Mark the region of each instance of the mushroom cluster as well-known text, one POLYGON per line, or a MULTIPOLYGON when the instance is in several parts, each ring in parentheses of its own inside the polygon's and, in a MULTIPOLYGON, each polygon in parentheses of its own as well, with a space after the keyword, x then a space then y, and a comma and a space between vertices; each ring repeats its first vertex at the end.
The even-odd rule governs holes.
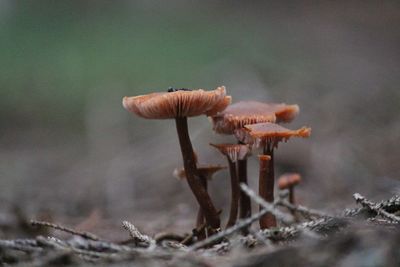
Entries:
MULTIPOLYGON (((259 195, 268 202, 274 202, 274 151, 278 146, 279 142, 286 141, 292 137, 310 137, 311 128, 303 127, 297 130, 288 130, 277 123, 292 121, 299 112, 299 107, 295 105, 265 103, 254 101, 243 101, 231 104, 231 97, 227 95, 225 87, 221 86, 213 90, 207 91, 202 89, 170 88, 164 92, 123 98, 123 105, 125 109, 141 117, 148 119, 174 119, 176 126, 183 162, 183 168, 175 170, 174 175, 186 180, 199 205, 196 227, 199 233, 198 238, 202 239, 220 230, 220 211, 216 208, 208 191, 208 182, 214 173, 226 167, 214 164, 208 165, 198 163, 189 135, 187 118, 196 116, 205 115, 210 117, 215 133, 236 136, 237 143, 210 144, 226 157, 229 167, 231 190, 231 202, 229 216, 226 227, 234 226, 238 218, 243 219, 251 216, 251 205, 249 197, 239 190, 239 183, 247 184, 247 160, 256 148, 262 148, 258 158, 260 163, 259 176, 259 195), (206 231, 200 231, 201 226, 206 231)), ((260 220, 260 229, 268 228, 276 226, 276 220, 272 214, 266 213, 260 220)))

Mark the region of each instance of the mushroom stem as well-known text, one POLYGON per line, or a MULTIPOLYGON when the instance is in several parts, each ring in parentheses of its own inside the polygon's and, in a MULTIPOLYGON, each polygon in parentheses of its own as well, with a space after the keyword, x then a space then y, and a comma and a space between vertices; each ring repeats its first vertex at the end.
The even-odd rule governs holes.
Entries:
MULTIPOLYGON (((260 165, 259 178, 259 194, 262 198, 268 202, 273 203, 274 201, 274 169, 273 152, 273 148, 268 145, 264 147, 264 155, 259 156, 260 165)), ((263 229, 274 227, 277 225, 275 216, 271 213, 267 213, 261 217, 259 222, 260 224, 260 228, 263 229)), ((260 211, 262 208, 260 205, 260 211)))
MULTIPOLYGON (((206 238, 206 228, 205 230, 204 226, 202 230, 201 227, 204 223, 205 219, 204 213, 201 207, 199 207, 197 215, 196 225, 196 229, 200 229, 198 233, 198 237, 201 241, 202 240, 206 238)), ((202 176, 200 176, 200 179, 203 186, 206 191, 208 190, 207 180, 206 177, 202 176)))
POLYGON ((294 202, 294 186, 292 185, 288 188, 289 192, 289 202, 292 204, 294 204, 295 200, 294 202))
MULTIPOLYGON (((247 218, 251 216, 251 201, 249 196, 241 190, 240 189, 239 208, 239 218, 244 219, 242 218, 247 218)), ((237 171, 239 183, 243 183, 247 185, 248 185, 247 172, 247 157, 243 158, 245 159, 239 160, 237 162, 237 171)), ((246 235, 248 234, 248 229, 246 228, 242 228, 242 233, 246 235)), ((239 141, 238 140, 238 144, 244 144, 243 142, 239 141)))
MULTIPOLYGON (((240 218, 247 218, 251 216, 251 201, 248 195, 247 195, 242 191, 241 190, 240 197, 240 218)), ((248 184, 247 173, 247 158, 242 160, 238 160, 237 167, 238 165, 238 178, 240 183, 248 184)))
POLYGON ((218 213, 209 195, 203 186, 199 177, 194 156, 193 148, 190 139, 188 131, 187 117, 175 117, 176 127, 179 139, 185 172, 186 172, 186 176, 189 186, 196 198, 196 199, 204 213, 207 223, 214 229, 218 229, 220 226, 220 221, 218 213))
POLYGON ((237 174, 236 169, 236 164, 227 156, 228 161, 229 165, 229 169, 231 178, 231 202, 229 218, 227 223, 226 228, 228 228, 234 225, 235 225, 237 219, 238 213, 238 208, 240 192, 239 183, 237 174))

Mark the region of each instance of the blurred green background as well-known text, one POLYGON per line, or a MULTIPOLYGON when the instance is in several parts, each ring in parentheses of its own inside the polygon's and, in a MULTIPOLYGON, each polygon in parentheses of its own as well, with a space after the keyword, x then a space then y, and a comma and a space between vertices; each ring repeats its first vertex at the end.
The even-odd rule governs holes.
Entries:
MULTIPOLYGON (((122 96, 167 90, 168 86, 211 89, 223 84, 236 101, 246 99, 300 104, 301 114, 289 127, 308 125, 314 129, 312 139, 290 141, 278 150, 278 174, 287 171, 300 171, 304 177, 304 183, 299 188, 299 197, 306 205, 334 209, 351 202, 351 194, 358 191, 377 198, 400 192, 398 162, 400 152, 397 145, 400 137, 400 52, 400 5, 398 1, 256 1, 154 1, 22 1, 0 0, 0 105, 1 133, 0 142, 0 195, 5 203, 21 206, 32 216, 45 212, 61 216, 85 216, 94 210, 100 210, 104 217, 125 216, 140 222, 149 219, 165 222, 158 228, 188 226, 193 222, 168 221, 163 217, 194 218, 196 204, 185 183, 175 180, 171 173, 181 162, 174 125, 169 121, 147 121, 131 116, 121 107, 122 96)), ((213 133, 206 118, 196 118, 190 121, 193 141, 202 161, 224 162, 217 152, 207 146, 209 142, 233 140, 213 133)), ((230 194, 219 189, 228 187, 227 173, 222 173, 211 190, 218 206, 225 207, 230 194)), ((250 171, 252 187, 257 190, 257 163, 254 158, 250 171)))

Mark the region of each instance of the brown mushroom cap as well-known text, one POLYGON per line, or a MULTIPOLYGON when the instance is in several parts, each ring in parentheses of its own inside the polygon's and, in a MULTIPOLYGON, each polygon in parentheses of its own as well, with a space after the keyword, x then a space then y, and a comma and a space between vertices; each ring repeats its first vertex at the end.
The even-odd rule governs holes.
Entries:
POLYGON ((283 190, 284 189, 288 189, 289 187, 297 185, 301 181, 301 177, 300 174, 296 173, 287 173, 282 175, 281 175, 279 179, 278 180, 278 185, 279 189, 283 190))
POLYGON ((249 146, 248 145, 240 144, 209 144, 212 146, 216 148, 224 155, 229 157, 229 158, 232 162, 236 162, 238 160, 242 160, 246 158, 250 153, 251 151, 249 146))
POLYGON ((267 155, 258 155, 258 158, 263 161, 267 161, 271 160, 271 156, 267 155))
POLYGON ((292 121, 298 114, 300 110, 299 106, 295 104, 296 105, 289 105, 283 103, 279 104, 269 104, 275 108, 275 114, 277 118, 276 122, 278 123, 281 122, 287 123, 292 121))
POLYGON ((226 95, 226 90, 224 86, 222 86, 215 89, 216 90, 207 91, 200 89, 189 91, 180 90, 172 92, 161 92, 131 97, 123 97, 123 107, 141 117, 149 119, 167 119, 179 117, 189 117, 198 116, 203 114, 212 115, 225 109, 230 102, 230 97, 226 95))
POLYGON ((269 103, 271 104, 254 101, 240 101, 229 106, 222 112, 219 113, 212 117, 213 128, 217 133, 226 134, 233 134, 235 130, 241 128, 245 125, 267 122, 289 122, 298 114, 299 110, 298 105, 287 105, 283 103, 279 104, 269 103))
MULTIPOLYGON (((197 167, 199 174, 200 175, 207 178, 207 179, 211 179, 213 175, 217 172, 221 170, 226 169, 226 166, 219 165, 205 164, 198 164, 197 167)), ((176 168, 173 173, 174 176, 179 179, 186 179, 186 173, 184 169, 185 168, 176 168)))
POLYGON ((279 125, 272 123, 260 123, 258 124, 247 125, 243 128, 239 129, 235 131, 235 136, 241 141, 245 143, 257 146, 257 147, 267 142, 271 142, 276 147, 279 141, 287 141, 291 137, 301 137, 306 138, 310 136, 311 132, 311 128, 303 127, 297 130, 290 130, 279 125))

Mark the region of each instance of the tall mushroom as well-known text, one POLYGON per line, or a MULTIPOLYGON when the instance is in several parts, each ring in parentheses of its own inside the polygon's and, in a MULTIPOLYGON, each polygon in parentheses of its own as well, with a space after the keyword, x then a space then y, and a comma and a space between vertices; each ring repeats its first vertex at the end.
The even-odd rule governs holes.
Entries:
POLYGON ((240 195, 239 181, 238 178, 235 164, 238 160, 242 160, 246 158, 250 152, 249 146, 240 144, 209 144, 216 148, 226 157, 228 161, 231 180, 231 203, 229 217, 226 227, 233 226, 236 222, 238 214, 238 210, 240 195))
MULTIPOLYGON (((263 171, 262 174, 260 168, 260 186, 259 190, 260 196, 264 198, 268 202, 274 202, 274 149, 277 148, 279 142, 287 140, 292 137, 309 137, 311 133, 311 128, 303 127, 297 130, 290 130, 273 123, 258 123, 260 124, 247 125, 243 128, 235 131, 235 134, 238 139, 243 142, 258 147, 262 147, 263 151, 263 155, 266 155, 270 157, 268 164, 268 171, 263 171)), ((260 227, 263 229, 277 226, 271 219, 272 214, 267 213, 266 215, 260 218, 260 227)))
MULTIPOLYGON (((208 180, 211 180, 214 174, 219 171, 225 169, 226 169, 226 167, 221 165, 205 164, 197 164, 197 169, 203 186, 208 193, 208 180)), ((203 211, 201 207, 199 207, 197 215, 196 224, 196 229, 198 229, 202 227, 205 222, 204 212, 203 211)), ((174 170, 173 175, 178 178, 181 179, 186 179, 186 173, 184 168, 178 168, 174 170)), ((206 231, 200 229, 199 234, 199 239, 201 240, 205 238, 206 236, 206 231)))
POLYGON ((187 117, 199 116, 204 114, 211 115, 225 109, 230 102, 230 96, 226 96, 226 88, 222 86, 210 91, 206 91, 202 89, 193 90, 187 89, 169 89, 168 92, 162 92, 154 93, 132 97, 123 97, 123 105, 127 110, 132 112, 141 117, 149 119, 175 119, 177 131, 183 159, 184 167, 186 171, 188 183, 197 201, 203 210, 208 225, 214 229, 220 228, 220 221, 218 213, 209 195, 202 185, 199 174, 197 170, 192 146, 188 130, 187 117))
MULTIPOLYGON (((211 117, 214 131, 221 134, 233 135, 235 130, 242 128, 246 125, 267 122, 289 122, 298 114, 299 110, 298 105, 289 105, 282 103, 277 104, 273 103, 264 103, 256 101, 241 101, 230 105, 223 111, 211 117)), ((251 216, 251 204, 250 199, 242 190, 240 193, 240 218, 246 218, 251 216)), ((247 159, 246 157, 237 161, 237 170, 239 182, 247 184, 247 159)))

